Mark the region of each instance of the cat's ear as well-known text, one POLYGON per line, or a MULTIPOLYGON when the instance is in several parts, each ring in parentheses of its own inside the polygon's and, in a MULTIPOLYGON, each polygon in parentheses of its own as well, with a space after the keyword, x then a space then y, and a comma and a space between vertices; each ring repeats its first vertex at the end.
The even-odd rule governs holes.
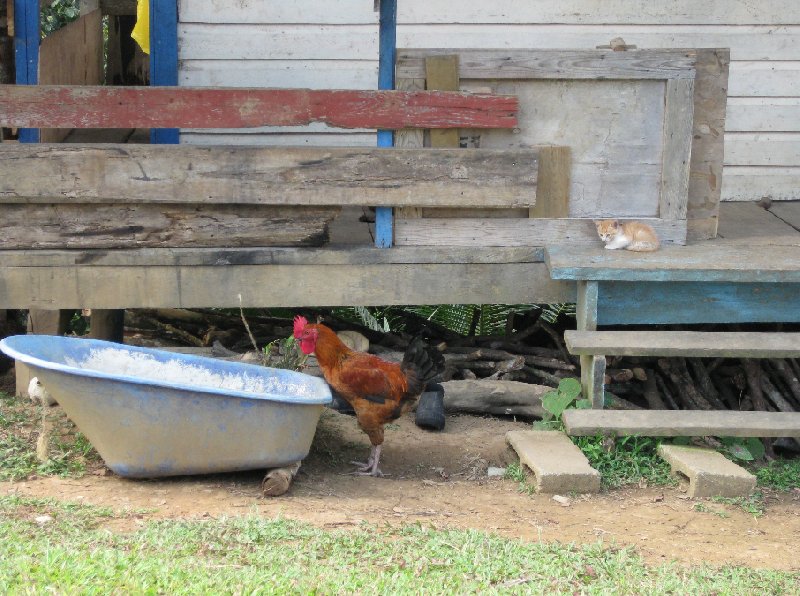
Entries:
POLYGON ((612 220, 611 219, 610 224, 613 230, 618 230, 620 225, 618 220, 612 220))
POLYGON ((595 220, 594 223, 598 231, 600 231, 602 227, 604 222, 601 220, 595 220))

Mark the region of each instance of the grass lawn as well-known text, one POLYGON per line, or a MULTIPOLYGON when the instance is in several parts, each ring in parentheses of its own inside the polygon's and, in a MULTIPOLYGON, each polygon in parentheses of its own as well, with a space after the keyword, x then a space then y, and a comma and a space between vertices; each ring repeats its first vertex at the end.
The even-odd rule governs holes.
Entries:
POLYGON ((354 530, 327 531, 285 519, 266 519, 253 516, 199 521, 141 521, 137 512, 114 514, 110 510, 47 500, 0 497, 0 543, 3 549, 0 582, 6 593, 168 593, 173 594, 252 593, 441 593, 694 594, 797 594, 800 574, 729 567, 685 567, 672 564, 648 566, 631 550, 600 545, 577 547, 569 545, 524 543, 474 531, 442 531, 414 524, 397 529, 362 526, 354 530), (110 530, 116 524, 134 529, 110 530))

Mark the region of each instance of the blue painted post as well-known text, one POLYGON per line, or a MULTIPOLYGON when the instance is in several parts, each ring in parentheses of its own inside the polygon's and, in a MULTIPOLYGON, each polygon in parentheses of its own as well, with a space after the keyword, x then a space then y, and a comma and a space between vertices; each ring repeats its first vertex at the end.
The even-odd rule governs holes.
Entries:
MULTIPOLYGON (((15 54, 16 83, 34 85, 38 83, 38 67, 40 35, 39 0, 14 0, 15 54)), ((19 141, 25 143, 34 143, 39 142, 39 129, 24 128, 19 130, 19 141)))
MULTIPOLYGON (((150 4, 150 85, 155 86, 178 86, 178 46, 177 35, 178 21, 177 0, 149 0, 150 4)), ((158 144, 179 144, 179 129, 173 128, 168 129, 152 129, 151 134, 151 143, 158 144)))
MULTIPOLYGON (((378 89, 383 90, 390 90, 394 88, 394 70, 396 51, 397 0, 380 0, 379 33, 379 60, 378 89)), ((377 207, 376 211, 375 232, 375 245, 380 248, 388 248, 392 246, 393 240, 393 209, 389 207, 377 207)), ((393 147, 393 130, 379 130, 377 136, 377 147, 393 147)))

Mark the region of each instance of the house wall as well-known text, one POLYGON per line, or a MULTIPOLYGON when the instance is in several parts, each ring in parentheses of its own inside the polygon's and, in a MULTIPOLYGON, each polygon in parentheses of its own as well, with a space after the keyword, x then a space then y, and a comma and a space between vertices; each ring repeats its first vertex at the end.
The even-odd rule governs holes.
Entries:
MULTIPOLYGON (((369 0, 338 0, 334 3, 301 1, 284 2, 256 0, 179 0, 179 84, 187 86, 222 86, 304 88, 319 89, 376 89, 378 78, 378 14, 369 0)), ((267 127, 243 130, 195 131, 185 129, 181 131, 181 143, 229 143, 234 144, 376 146, 376 131, 366 129, 346 130, 314 124, 300 127, 267 127)))
MULTIPOLYGON (((401 48, 594 48, 618 37, 641 48, 730 47, 731 58, 725 142, 725 166, 722 185, 722 200, 800 199, 800 3, 796 0, 766 0, 758 3, 733 0, 667 0, 658 3, 651 0, 461 0, 398 0, 397 46, 401 48)), ((334 3, 207 0, 180 0, 180 83, 184 85, 228 85, 327 88, 377 88, 378 16, 369 0, 341 0, 334 3)), ((259 129, 243 134, 183 132, 184 142, 220 142, 291 144, 375 145, 372 131, 339 131, 319 125, 289 129, 259 129)))

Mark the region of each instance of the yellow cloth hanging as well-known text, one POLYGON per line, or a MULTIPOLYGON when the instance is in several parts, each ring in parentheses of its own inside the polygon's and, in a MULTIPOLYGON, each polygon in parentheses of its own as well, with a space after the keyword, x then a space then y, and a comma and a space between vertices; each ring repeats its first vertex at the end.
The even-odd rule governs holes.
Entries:
POLYGON ((150 38, 149 15, 149 4, 150 0, 137 0, 137 20, 132 32, 131 36, 138 44, 145 54, 150 54, 150 38))

